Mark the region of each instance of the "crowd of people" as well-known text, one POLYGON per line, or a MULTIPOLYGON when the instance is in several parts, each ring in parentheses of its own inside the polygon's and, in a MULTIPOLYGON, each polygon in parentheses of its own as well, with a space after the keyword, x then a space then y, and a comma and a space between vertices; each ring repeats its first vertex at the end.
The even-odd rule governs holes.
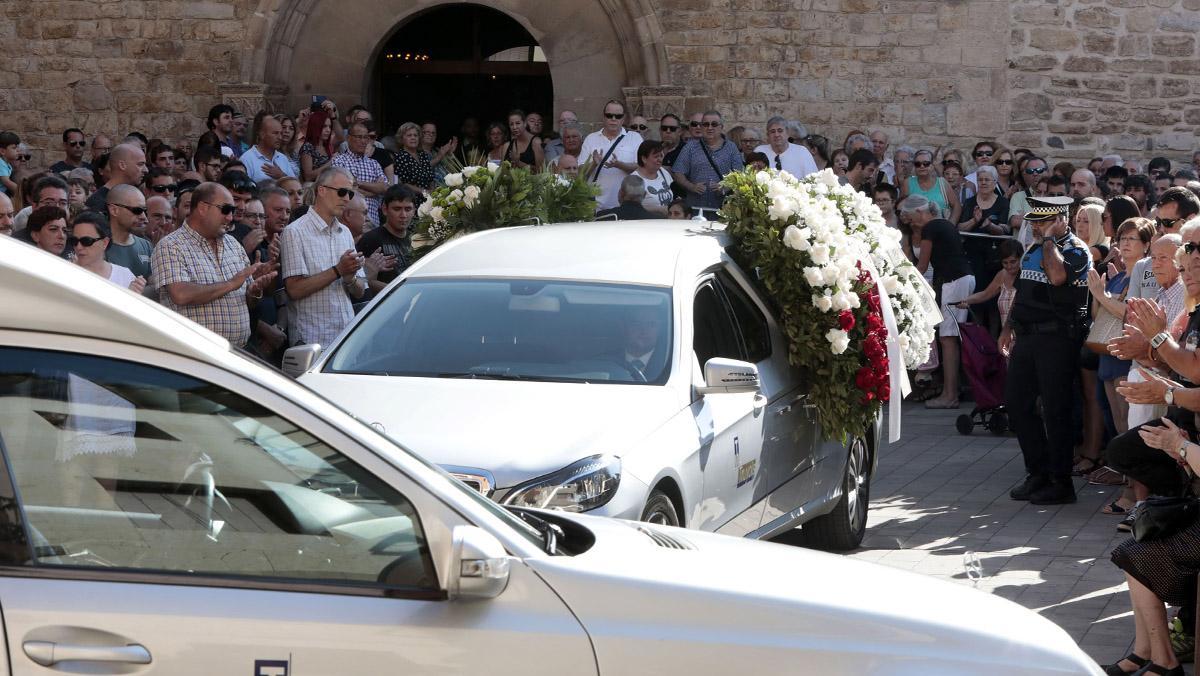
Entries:
MULTIPOLYGON (((930 408, 957 409, 970 387, 960 379, 960 324, 971 321, 988 327, 1011 362, 1007 402, 1030 475, 1012 497, 1043 505, 1074 501, 1071 474, 1121 490, 1106 508, 1126 531, 1151 496, 1183 496, 1200 461, 1196 417, 1200 407, 1200 275, 1200 151, 1183 167, 1159 156, 1143 161, 1106 154, 1080 166, 984 139, 965 153, 955 148, 892 147, 883 131, 854 131, 838 144, 782 117, 771 117, 763 128, 726 127, 719 111, 664 115, 652 123, 612 100, 602 108, 597 129, 588 134, 573 111, 560 111, 554 131, 540 113, 518 111, 485 126, 468 117, 454 136, 444 137, 433 123, 404 123, 392 134, 380 134, 368 109, 357 105, 343 113, 327 98, 292 115, 259 112, 251 120, 226 104, 213 105, 200 138, 167 140, 71 129, 62 132, 62 159, 41 171, 29 166, 31 152, 14 132, 0 132, 0 231, 163 304, 269 362, 279 364, 286 347, 328 343, 351 321, 356 307, 381 291, 412 261, 412 226, 418 205, 457 167, 499 162, 597 183, 597 219, 714 218, 723 201, 722 178, 745 167, 784 170, 800 178, 825 169, 870 196, 902 238, 902 248, 939 294, 944 316, 929 362, 916 371, 914 397, 930 408)), ((1135 653, 1108 671, 1129 674, 1148 664, 1176 667, 1162 603, 1194 604, 1196 574, 1200 569, 1200 523, 1168 539, 1123 544, 1112 557, 1128 574, 1138 620, 1135 653)))

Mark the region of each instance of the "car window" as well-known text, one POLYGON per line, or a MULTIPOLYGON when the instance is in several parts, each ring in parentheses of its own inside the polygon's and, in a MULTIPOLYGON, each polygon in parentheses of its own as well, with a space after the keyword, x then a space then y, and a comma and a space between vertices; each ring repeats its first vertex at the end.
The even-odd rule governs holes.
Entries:
POLYGON ((669 289, 626 285, 502 279, 410 279, 394 290, 353 329, 324 366, 324 372, 421 377, 514 379, 563 382, 615 383, 664 383, 669 374, 671 343, 671 298, 669 289))
POLYGON ((738 330, 744 346, 747 361, 757 363, 769 357, 771 353, 771 343, 768 325, 766 318, 741 285, 724 269, 717 273, 716 278, 728 301, 735 318, 738 330))
POLYGON ((260 404, 222 387, 159 368, 104 357, 22 349, 0 349, 0 442, 8 458, 32 549, 29 563, 38 566, 72 566, 241 577, 432 590, 438 586, 419 516, 406 498, 321 441, 260 404))
POLYGON ((726 305, 711 281, 707 281, 700 286, 695 295, 693 316, 694 326, 694 337, 693 348, 701 369, 712 357, 721 357, 735 359, 744 359, 735 334, 731 318, 726 305))

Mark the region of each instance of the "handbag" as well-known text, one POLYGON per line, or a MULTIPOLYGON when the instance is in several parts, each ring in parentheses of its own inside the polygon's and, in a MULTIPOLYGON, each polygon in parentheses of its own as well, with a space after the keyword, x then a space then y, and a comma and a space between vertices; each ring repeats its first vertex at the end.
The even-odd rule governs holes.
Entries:
POLYGON ((1118 317, 1108 310, 1103 304, 1097 303, 1097 308, 1088 334, 1085 341, 1086 347, 1097 354, 1104 355, 1109 354, 1107 348, 1108 343, 1122 334, 1123 328, 1123 318, 1118 317))
POLYGON ((1200 501, 1193 497, 1153 497, 1148 499, 1138 509, 1132 530, 1135 540, 1141 542, 1166 538, 1192 525, 1200 514, 1200 501))

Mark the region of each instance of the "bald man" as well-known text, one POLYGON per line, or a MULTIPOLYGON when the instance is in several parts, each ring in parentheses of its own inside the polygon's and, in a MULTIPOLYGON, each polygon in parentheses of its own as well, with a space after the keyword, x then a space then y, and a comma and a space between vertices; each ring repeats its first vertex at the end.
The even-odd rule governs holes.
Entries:
MULTIPOLYGON (((142 192, 132 185, 121 184, 111 187, 107 199, 107 214, 112 234, 110 244, 105 254, 105 258, 108 262, 123 266, 131 270, 135 276, 140 276, 147 280, 151 279, 151 256, 153 248, 149 240, 144 237, 148 223, 145 198, 142 192)), ((148 282, 147 287, 153 286, 148 282)))
POLYGON ((1072 175, 1070 179, 1070 196, 1077 201, 1093 196, 1100 197, 1099 191, 1097 189, 1096 177, 1090 170, 1084 169, 1078 169, 1072 175))
POLYGON ((344 210, 340 221, 349 229, 354 241, 357 242, 362 236, 366 227, 368 206, 366 201, 361 194, 356 194, 354 198, 349 201, 344 210))
POLYGON ((136 186, 141 184, 148 170, 145 154, 139 146, 134 144, 122 144, 115 147, 111 152, 107 166, 109 177, 108 181, 95 192, 85 203, 89 210, 104 211, 109 192, 116 186, 122 184, 136 186))
POLYGON ((152 244, 156 244, 161 238, 174 230, 174 207, 167 198, 155 195, 146 200, 148 225, 146 231, 146 237, 152 244))
POLYGON ((0 193, 0 236, 12 236, 14 225, 14 210, 13 205, 9 197, 5 193, 0 193))

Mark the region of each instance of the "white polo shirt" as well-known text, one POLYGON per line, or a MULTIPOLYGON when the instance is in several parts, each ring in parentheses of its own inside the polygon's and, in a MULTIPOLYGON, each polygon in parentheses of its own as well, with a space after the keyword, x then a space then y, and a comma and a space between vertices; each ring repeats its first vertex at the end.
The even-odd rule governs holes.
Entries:
POLYGON ((769 144, 759 145, 754 152, 763 153, 768 158, 768 168, 777 168, 787 172, 798 178, 803 178, 818 171, 815 161, 807 148, 790 142, 783 153, 776 154, 769 144), (779 166, 775 165, 777 156, 779 160, 779 166))

